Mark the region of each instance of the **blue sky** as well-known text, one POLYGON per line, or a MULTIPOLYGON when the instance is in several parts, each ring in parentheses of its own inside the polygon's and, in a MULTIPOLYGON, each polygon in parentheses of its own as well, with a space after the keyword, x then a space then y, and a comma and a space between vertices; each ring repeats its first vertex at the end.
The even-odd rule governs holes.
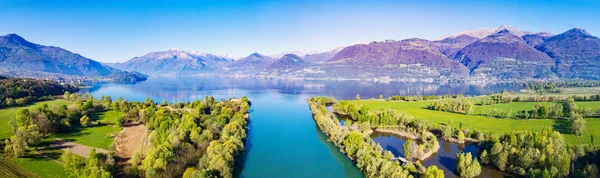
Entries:
POLYGON ((175 48, 205 52, 243 56, 256 52, 269 55, 294 50, 316 50, 323 51, 353 44, 390 39, 398 40, 413 37, 431 39, 458 32, 486 27, 497 27, 503 24, 530 31, 546 31, 554 33, 560 33, 575 27, 581 27, 596 36, 600 35, 600 9, 600 1, 518 1, 514 0, 482 1, 451 0, 439 1, 378 1, 323 1, 166 1, 96 1, 92 0, 54 1, 0 0, 0 35, 16 33, 28 40, 39 44, 57 46, 103 62, 121 62, 151 52, 175 48))

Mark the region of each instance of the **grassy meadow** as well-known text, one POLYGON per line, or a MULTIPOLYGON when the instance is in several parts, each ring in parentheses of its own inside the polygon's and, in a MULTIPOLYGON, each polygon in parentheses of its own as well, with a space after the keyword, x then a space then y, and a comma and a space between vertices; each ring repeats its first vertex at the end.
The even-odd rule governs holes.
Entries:
MULTIPOLYGON (((371 109, 388 108, 395 109, 401 112, 412 115, 417 118, 423 118, 434 124, 448 124, 458 129, 462 123, 462 128, 466 128, 483 132, 490 132, 500 134, 506 133, 517 130, 541 130, 545 128, 551 128, 564 134, 566 142, 572 144, 579 144, 581 140, 584 143, 590 143, 590 135, 594 135, 595 138, 600 138, 600 119, 594 118, 586 119, 586 127, 585 134, 579 138, 571 133, 570 125, 570 121, 563 119, 530 119, 526 120, 510 119, 502 119, 476 115, 489 109, 494 108, 511 110, 530 110, 535 106, 536 102, 516 102, 505 104, 500 104, 481 106, 475 106, 474 115, 468 115, 439 111, 434 111, 423 108, 431 103, 435 102, 435 100, 413 102, 397 101, 371 100, 353 100, 352 102, 363 105, 371 109)), ((600 105, 600 102, 589 102, 589 105, 600 105)), ((600 143, 600 139, 594 143, 596 144, 600 143)), ((589 106, 580 106, 584 108, 589 106)))
MULTIPOLYGON (((2 159, 0 163, 0 177, 42 177, 57 178, 68 177, 61 164, 58 160, 62 154, 62 150, 42 149, 36 151, 36 147, 30 147, 27 155, 23 157, 12 159, 2 159), (44 156, 37 154, 42 152, 44 156)), ((110 111, 101 111, 89 116, 91 122, 97 122, 98 124, 82 128, 74 128, 73 132, 65 133, 56 133, 47 138, 44 138, 41 145, 47 145, 56 138, 59 138, 85 145, 98 148, 107 149, 113 141, 113 138, 109 135, 117 133, 122 129, 115 124, 118 118, 126 114, 122 112, 109 110, 110 111)), ((70 104, 70 101, 62 100, 51 100, 20 107, 15 107, 0 109, 0 139, 4 140, 8 138, 12 135, 12 128, 9 122, 13 119, 18 109, 26 108, 34 109, 44 104, 50 105, 48 106, 70 104)))
POLYGON ((104 149, 108 149, 110 145, 113 141, 113 138, 109 136, 117 133, 122 129, 116 125, 117 119, 125 115, 125 113, 118 111, 114 111, 110 110, 96 113, 90 116, 90 120, 98 123, 97 125, 93 125, 83 128, 75 128, 73 132, 65 133, 61 133, 53 134, 53 137, 61 138, 62 139, 89 146, 104 149))
POLYGON ((70 101, 62 100, 51 100, 49 101, 36 102, 35 104, 27 105, 28 106, 13 107, 0 109, 0 140, 4 140, 12 136, 13 132, 12 127, 9 122, 13 119, 18 109, 26 108, 33 109, 39 107, 44 104, 48 104, 50 107, 54 105, 62 105, 71 103, 70 101))

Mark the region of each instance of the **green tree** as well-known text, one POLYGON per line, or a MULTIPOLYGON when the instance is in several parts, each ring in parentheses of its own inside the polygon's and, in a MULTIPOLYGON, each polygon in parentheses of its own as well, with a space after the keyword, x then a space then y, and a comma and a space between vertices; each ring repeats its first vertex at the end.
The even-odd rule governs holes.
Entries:
POLYGON ((461 177, 469 178, 478 176, 481 172, 481 167, 479 163, 476 158, 474 160, 472 157, 471 153, 458 153, 456 156, 456 168, 455 170, 457 174, 461 177))
POLYGON ((82 127, 86 127, 88 126, 90 122, 89 121, 89 117, 86 115, 82 116, 80 119, 80 123, 82 127))
POLYGON ((24 155, 27 148, 28 147, 26 138, 24 138, 23 134, 16 134, 10 137, 10 140, 5 140, 5 152, 8 153, 14 157, 19 157, 24 155))
POLYGON ((71 93, 69 91, 65 91, 63 98, 66 100, 70 100, 71 93))
POLYGON ((585 123, 586 123, 584 119, 580 115, 576 113, 572 113, 571 115, 572 129, 575 134, 580 136, 581 135, 582 135, 585 129, 585 123))
POLYGON ((429 167, 428 167, 425 172, 424 172, 422 177, 425 178, 444 178, 444 174, 443 170, 440 170, 437 166, 433 165, 429 167))
POLYGON ((75 155, 74 156, 71 150, 72 149, 68 149, 62 154, 61 159, 62 163, 65 170, 70 176, 71 177, 76 177, 81 176, 82 171, 80 170, 83 166, 83 158, 75 155))
POLYGON ((406 159, 411 160, 412 160, 412 156, 414 152, 414 148, 413 141, 412 139, 408 139, 405 143, 404 146, 404 155, 406 159))
POLYGON ((444 127, 442 131, 442 137, 446 139, 448 139, 452 137, 452 130, 450 126, 448 125, 444 126, 444 127))
POLYGON ((463 143, 465 139, 465 135, 463 131, 461 129, 460 131, 459 129, 457 138, 458 142, 463 143))
POLYGON ((19 109, 16 114, 14 124, 18 127, 13 129, 22 128, 26 128, 30 125, 32 124, 32 119, 29 109, 23 108, 25 109, 19 109))
POLYGON ((362 148, 363 144, 363 139, 362 135, 358 132, 351 132, 351 133, 347 135, 346 139, 344 141, 344 145, 346 146, 345 150, 348 155, 350 156, 354 156, 358 150, 358 149, 362 148))
POLYGON ((32 144, 30 145, 35 145, 39 144, 42 138, 42 133, 41 135, 40 130, 37 124, 32 124, 27 127, 26 132, 27 143, 32 144))
POLYGON ((378 99, 383 99, 383 95, 379 95, 378 99))
POLYGON ((360 100, 361 99, 359 94, 357 94, 355 98, 355 100, 360 100))

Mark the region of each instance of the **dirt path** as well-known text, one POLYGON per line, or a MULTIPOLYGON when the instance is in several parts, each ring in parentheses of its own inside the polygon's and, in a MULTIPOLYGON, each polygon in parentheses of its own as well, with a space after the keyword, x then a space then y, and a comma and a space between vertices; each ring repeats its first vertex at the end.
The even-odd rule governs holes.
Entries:
POLYGON ((127 159, 132 157, 135 153, 141 149, 147 134, 147 128, 142 124, 136 123, 125 124, 122 131, 115 137, 114 142, 116 146, 116 155, 122 158, 126 158, 127 159))
MULTIPOLYGON (((65 141, 61 139, 55 139, 51 145, 50 146, 51 148, 55 148, 64 150, 71 149, 72 153, 86 158, 88 157, 90 150, 94 147, 91 147, 84 145, 72 142, 65 141)), ((96 153, 101 153, 108 154, 108 150, 97 148, 95 148, 96 153)))

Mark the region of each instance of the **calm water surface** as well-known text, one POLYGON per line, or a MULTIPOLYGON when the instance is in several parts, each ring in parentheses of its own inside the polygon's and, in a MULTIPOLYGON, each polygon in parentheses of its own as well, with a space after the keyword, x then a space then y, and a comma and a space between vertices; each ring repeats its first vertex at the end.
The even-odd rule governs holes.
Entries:
MULTIPOLYGON (((203 98, 210 95, 217 99, 246 96, 253 102, 250 113, 249 133, 246 145, 246 155, 244 163, 236 169, 238 177, 260 178, 281 177, 364 177, 351 161, 337 150, 331 143, 327 142, 327 137, 317 128, 312 119, 306 100, 312 96, 332 96, 338 99, 352 99, 358 94, 363 98, 370 98, 382 95, 386 96, 395 95, 429 95, 452 94, 480 95, 507 90, 518 90, 517 86, 505 85, 474 86, 463 84, 446 85, 422 83, 380 83, 353 81, 323 81, 277 80, 237 78, 190 77, 186 78, 152 78, 146 81, 135 84, 103 84, 86 89, 80 92, 89 92, 96 97, 105 96, 110 96, 114 99, 120 97, 133 101, 142 101, 146 98, 150 98, 158 102, 165 100, 172 102, 189 101, 203 98)), ((400 144, 401 139, 396 141, 400 144)))
MULTIPOLYGON (((431 165, 435 165, 444 171, 445 177, 456 177, 453 172, 454 168, 455 168, 456 154, 462 152, 466 153, 470 153, 474 156, 478 156, 476 144, 458 144, 447 141, 442 139, 438 139, 440 146, 438 152, 434 154, 430 157, 422 162, 427 166, 431 165)), ((389 150, 396 156, 400 156, 404 157, 404 144, 408 138, 401 137, 391 134, 374 132, 371 137, 375 142, 380 144, 384 149, 389 150)), ((491 167, 482 167, 482 171, 479 177, 504 177, 504 173, 495 169, 491 167)))

